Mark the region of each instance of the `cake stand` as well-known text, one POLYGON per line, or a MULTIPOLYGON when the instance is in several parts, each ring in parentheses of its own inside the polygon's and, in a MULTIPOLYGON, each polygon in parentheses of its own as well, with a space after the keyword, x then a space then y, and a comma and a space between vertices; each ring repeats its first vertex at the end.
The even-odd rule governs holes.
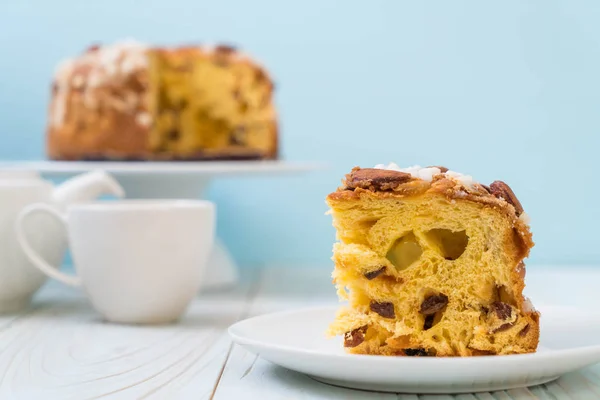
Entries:
MULTIPOLYGON (((75 175, 97 169, 102 169, 115 177, 124 188, 127 198, 138 199, 192 199, 205 198, 207 188, 211 180, 226 177, 248 177, 303 173, 323 167, 316 163, 299 163, 283 161, 221 161, 199 162, 117 162, 40 161, 4 162, 0 167, 36 170, 49 179, 65 179, 75 175)), ((238 268, 223 242, 216 237, 214 247, 209 259, 210 272, 206 277, 203 288, 218 288, 233 285, 238 281, 238 268)))

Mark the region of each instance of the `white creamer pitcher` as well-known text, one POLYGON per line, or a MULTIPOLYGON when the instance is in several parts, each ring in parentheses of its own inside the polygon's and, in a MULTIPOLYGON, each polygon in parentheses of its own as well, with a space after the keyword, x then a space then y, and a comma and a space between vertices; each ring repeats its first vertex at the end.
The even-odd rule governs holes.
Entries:
MULTIPOLYGON (((33 295, 46 280, 46 276, 31 264, 17 243, 14 226, 17 215, 27 205, 41 202, 63 209, 74 203, 90 201, 102 195, 113 195, 117 197, 124 197, 124 191, 114 178, 103 171, 94 171, 79 175, 68 180, 56 187, 49 181, 42 179, 36 171, 5 169, 0 171, 0 313, 12 312, 20 310, 28 305, 33 295)), ((42 258, 53 265, 60 265, 67 248, 67 238, 62 225, 47 215, 36 215, 28 219, 24 228, 26 236, 42 258)))

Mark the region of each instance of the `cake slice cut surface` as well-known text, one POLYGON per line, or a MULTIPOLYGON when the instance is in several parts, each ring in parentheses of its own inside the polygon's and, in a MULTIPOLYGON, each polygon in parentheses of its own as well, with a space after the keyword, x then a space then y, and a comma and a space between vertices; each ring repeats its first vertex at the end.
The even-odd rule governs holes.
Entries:
POLYGON ((414 167, 403 169, 394 164, 369 168, 354 168, 345 178, 341 187, 327 196, 338 240, 333 249, 334 270, 333 277, 340 298, 349 302, 338 313, 328 330, 329 335, 343 335, 345 349, 351 353, 408 356, 468 356, 527 353, 536 351, 539 338, 539 314, 523 295, 525 268, 524 261, 533 245, 527 214, 509 186, 498 180, 488 186, 477 183, 469 176, 454 172, 442 167, 414 167))

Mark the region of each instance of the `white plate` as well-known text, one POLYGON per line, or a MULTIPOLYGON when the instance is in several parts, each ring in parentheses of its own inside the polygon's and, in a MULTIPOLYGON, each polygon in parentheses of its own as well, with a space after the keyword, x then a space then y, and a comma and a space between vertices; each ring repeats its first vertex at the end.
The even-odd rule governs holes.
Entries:
POLYGON ((236 323, 229 328, 229 332, 235 342, 255 354, 283 367, 306 374, 321 382, 352 388, 381 391, 411 393, 457 393, 502 390, 546 383, 564 374, 600 361, 600 316, 592 316, 588 312, 566 307, 547 306, 538 307, 542 313, 540 347, 534 354, 458 358, 393 357, 345 354, 340 338, 328 339, 323 335, 325 330, 334 317, 336 308, 331 307, 282 312, 255 317, 236 323))

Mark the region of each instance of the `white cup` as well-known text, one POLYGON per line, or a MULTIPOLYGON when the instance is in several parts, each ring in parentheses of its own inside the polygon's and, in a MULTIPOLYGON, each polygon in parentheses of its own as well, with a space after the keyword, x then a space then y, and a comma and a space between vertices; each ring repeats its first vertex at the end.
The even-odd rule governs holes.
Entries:
POLYGON ((49 276, 71 286, 82 286, 95 309, 109 321, 121 323, 155 324, 173 322, 182 315, 199 290, 208 257, 214 241, 215 215, 213 203, 206 201, 184 200, 123 200, 119 201, 86 203, 70 206, 64 215, 55 208, 46 204, 36 204, 26 207, 18 216, 16 225, 17 239, 26 255, 35 266, 49 276), (30 244, 24 229, 24 224, 29 217, 39 213, 47 213, 64 222, 67 230, 76 276, 62 273, 39 256, 30 244))

